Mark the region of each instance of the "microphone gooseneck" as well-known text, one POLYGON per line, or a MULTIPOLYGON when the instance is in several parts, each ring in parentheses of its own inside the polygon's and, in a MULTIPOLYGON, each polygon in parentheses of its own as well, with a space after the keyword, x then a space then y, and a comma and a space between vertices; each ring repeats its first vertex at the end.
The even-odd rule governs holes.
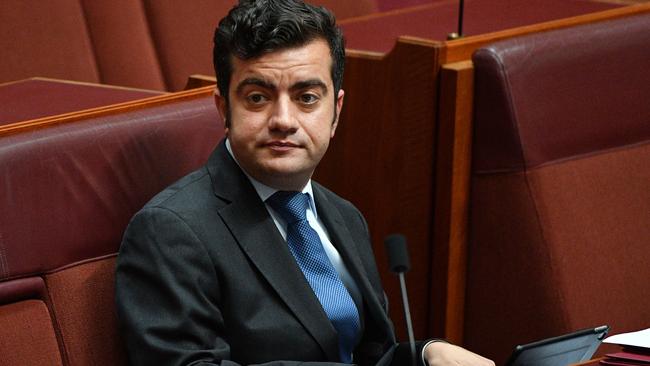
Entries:
POLYGON ((409 256, 406 244, 406 238, 400 234, 393 234, 386 237, 384 241, 388 256, 390 270, 399 276, 402 299, 410 346, 412 366, 416 366, 417 363, 415 343, 407 293, 404 273, 410 269, 410 263, 409 256))

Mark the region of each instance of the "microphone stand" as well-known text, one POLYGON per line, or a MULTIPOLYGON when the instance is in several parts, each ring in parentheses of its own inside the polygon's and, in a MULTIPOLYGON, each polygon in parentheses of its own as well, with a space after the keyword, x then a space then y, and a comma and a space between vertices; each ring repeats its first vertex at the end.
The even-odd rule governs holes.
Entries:
POLYGON ((402 298, 403 305, 407 327, 408 334, 411 354, 412 366, 416 366, 416 350, 413 330, 411 318, 410 311, 409 303, 406 288, 405 277, 404 272, 399 272, 399 276, 402 298))
POLYGON ((405 279, 405 272, 410 269, 410 263, 409 256, 406 245, 406 240, 404 236, 399 234, 393 234, 385 238, 385 244, 388 256, 390 270, 399 276, 403 306, 408 333, 411 357, 411 365, 416 366, 417 364, 415 341, 413 331, 405 279))
POLYGON ((458 32, 449 33, 447 37, 447 40, 453 40, 458 39, 463 37, 463 30, 464 4, 464 0, 459 0, 459 6, 458 27, 458 32))

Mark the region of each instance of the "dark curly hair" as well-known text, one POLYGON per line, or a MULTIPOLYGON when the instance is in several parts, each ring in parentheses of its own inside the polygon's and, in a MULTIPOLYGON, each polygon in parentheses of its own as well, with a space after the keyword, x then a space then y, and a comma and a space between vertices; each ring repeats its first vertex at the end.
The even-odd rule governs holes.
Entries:
POLYGON ((332 59, 331 75, 336 95, 342 86, 345 58, 344 41, 341 30, 337 27, 334 15, 323 7, 316 7, 298 0, 241 0, 218 25, 214 37, 213 59, 219 91, 228 104, 228 93, 232 71, 232 56, 244 60, 251 59, 275 51, 304 45, 320 37, 328 42, 332 59))

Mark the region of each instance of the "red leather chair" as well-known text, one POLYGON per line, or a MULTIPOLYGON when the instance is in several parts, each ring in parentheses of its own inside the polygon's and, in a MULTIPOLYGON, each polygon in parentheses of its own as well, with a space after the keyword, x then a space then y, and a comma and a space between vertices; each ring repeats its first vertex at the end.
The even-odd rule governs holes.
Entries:
POLYGON ((164 187, 202 164, 224 133, 210 91, 199 98, 173 100, 148 106, 128 107, 109 114, 91 114, 74 122, 57 124, 0 137, 0 340, 0 364, 8 366, 21 365, 125 365, 126 361, 115 320, 113 289, 114 263, 123 232, 132 215, 150 198, 164 187))
POLYGON ((516 344, 558 335, 582 328, 608 324, 614 334, 648 327, 650 319, 650 110, 650 14, 635 16, 516 38, 479 49, 474 55, 475 75, 475 115, 465 325, 465 345, 501 363, 516 344))

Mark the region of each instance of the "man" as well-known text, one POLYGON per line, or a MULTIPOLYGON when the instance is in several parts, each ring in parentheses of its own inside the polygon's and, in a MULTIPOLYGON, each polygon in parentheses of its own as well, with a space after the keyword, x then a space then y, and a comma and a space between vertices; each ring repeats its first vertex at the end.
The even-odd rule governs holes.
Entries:
MULTIPOLYGON (((407 347, 396 344, 365 222, 360 212, 349 203, 310 179, 335 133, 345 93, 341 88, 344 59, 343 39, 330 12, 293 0, 243 1, 221 21, 215 35, 215 66, 218 77, 217 107, 226 123, 226 139, 216 149, 205 166, 185 177, 153 198, 134 218, 126 231, 117 264, 116 289, 118 312, 131 362, 135 365, 333 365, 340 364, 377 365, 409 365, 407 347)), ((429 365, 491 365, 490 361, 446 342, 431 342, 426 345, 419 343, 419 351, 429 365)))

